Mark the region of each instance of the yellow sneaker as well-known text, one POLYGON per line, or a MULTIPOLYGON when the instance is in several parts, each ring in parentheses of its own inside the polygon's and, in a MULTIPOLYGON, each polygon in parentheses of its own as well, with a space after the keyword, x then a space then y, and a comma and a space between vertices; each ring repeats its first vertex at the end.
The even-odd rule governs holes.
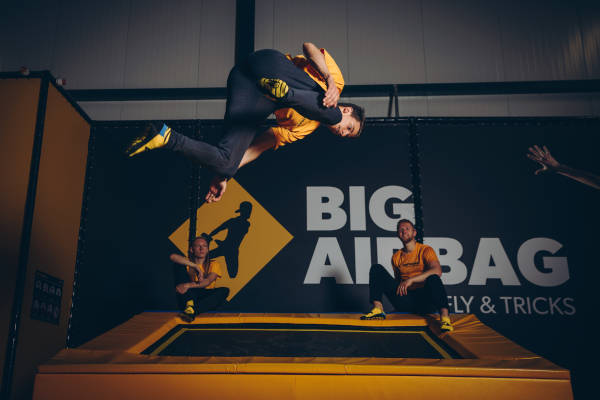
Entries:
POLYGON ((361 320, 381 320, 386 319, 386 315, 382 310, 377 307, 374 307, 370 312, 360 317, 361 320))
POLYGON ((282 99, 288 94, 289 88, 286 82, 282 80, 278 79, 265 78, 261 78, 259 82, 261 88, 276 99, 278 100, 282 99))
POLYGON ((452 325, 451 321, 449 317, 442 317, 440 321, 440 328, 442 331, 443 332, 452 332, 454 329, 452 325))
POLYGON ((180 317, 186 322, 192 322, 195 318, 195 313, 193 300, 189 300, 188 302, 187 300, 186 306, 183 312, 181 314, 180 312, 180 317))
POLYGON ((153 124, 149 124, 141 135, 134 139, 126 151, 126 153, 130 158, 145 151, 159 148, 165 146, 169 141, 171 133, 171 128, 164 124, 160 132, 157 131, 153 124))

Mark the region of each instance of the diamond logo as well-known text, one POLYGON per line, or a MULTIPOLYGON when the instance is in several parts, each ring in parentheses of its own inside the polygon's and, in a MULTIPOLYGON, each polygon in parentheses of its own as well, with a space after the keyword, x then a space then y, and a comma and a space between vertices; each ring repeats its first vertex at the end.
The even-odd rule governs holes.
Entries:
MULTIPOLYGON (((203 233, 210 234, 213 239, 210 245, 211 256, 220 264, 223 275, 217 282, 217 286, 230 288, 228 300, 232 298, 258 274, 270 260, 282 250, 294 237, 235 180, 231 179, 228 183, 226 195, 218 203, 204 204, 197 210, 197 217, 196 236, 203 233)), ((188 246, 189 218, 176 230, 168 237, 171 241, 183 254, 187 255, 188 246)))

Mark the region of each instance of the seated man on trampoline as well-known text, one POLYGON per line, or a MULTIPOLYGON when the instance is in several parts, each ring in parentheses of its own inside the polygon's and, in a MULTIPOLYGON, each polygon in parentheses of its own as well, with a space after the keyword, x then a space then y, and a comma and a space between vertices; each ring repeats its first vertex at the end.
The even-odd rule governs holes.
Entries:
POLYGON ((190 245, 188 258, 174 253, 169 257, 174 264, 174 273, 179 307, 183 310, 180 316, 187 322, 192 322, 197 314, 216 309, 224 304, 229 293, 229 289, 224 287, 216 287, 216 281, 222 274, 220 265, 216 261, 209 259, 209 243, 205 237, 201 236, 195 238, 190 245))
POLYGON ((364 109, 351 103, 337 103, 344 84, 342 73, 333 59, 325 49, 320 49, 311 43, 303 43, 303 55, 292 57, 270 49, 256 51, 248 56, 246 60, 234 66, 230 72, 227 82, 227 97, 223 136, 216 146, 189 138, 176 132, 165 124, 160 131, 151 126, 129 146, 127 153, 132 156, 148 150, 163 148, 179 153, 212 169, 216 173, 205 198, 208 203, 220 200, 226 188, 228 178, 232 177, 240 167, 256 159, 265 151, 302 139, 317 129, 322 122, 335 134, 342 137, 356 137, 361 133, 364 123, 364 109), (262 126, 271 113, 275 113, 277 126, 265 130, 262 126))
POLYGON ((407 311, 420 314, 430 313, 435 310, 440 312, 440 329, 447 332, 453 330, 448 311, 447 295, 441 280, 442 269, 434 250, 429 246, 419 243, 415 240, 417 232, 412 222, 402 218, 397 225, 397 233, 404 247, 393 255, 392 260, 394 278, 392 278, 386 269, 380 264, 373 265, 370 270, 369 278, 370 300, 373 304, 373 309, 360 318, 365 320, 378 319, 385 319, 386 315, 383 310, 382 297, 384 293, 397 311, 407 311))

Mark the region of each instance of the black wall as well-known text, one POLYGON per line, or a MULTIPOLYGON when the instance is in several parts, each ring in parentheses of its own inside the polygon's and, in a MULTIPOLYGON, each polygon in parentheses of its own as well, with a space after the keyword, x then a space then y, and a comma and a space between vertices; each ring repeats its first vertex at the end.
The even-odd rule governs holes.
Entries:
MULTIPOLYGON (((466 279, 445 286, 452 301, 461 297, 471 300, 470 311, 496 330, 537 353, 571 370, 581 369, 586 316, 596 312, 594 294, 597 275, 595 262, 596 228, 600 219, 596 208, 600 192, 558 174, 533 175, 538 165, 525 157, 528 146, 545 143, 560 162, 600 174, 597 154, 600 122, 594 119, 438 119, 370 121, 360 139, 340 139, 321 129, 304 140, 267 153, 239 171, 234 179, 294 237, 230 301, 225 310, 247 312, 363 312, 368 310, 368 285, 356 273, 367 264, 389 261, 391 247, 378 258, 378 247, 395 239, 395 231, 379 226, 370 215, 369 202, 373 194, 388 186, 403 188, 413 193, 402 201, 392 196, 378 209, 389 219, 416 215, 418 227, 426 242, 459 243, 463 251, 459 261, 466 266, 466 279), (336 187, 344 196, 340 207, 348 218, 344 225, 332 230, 309 230, 307 220, 310 206, 307 200, 308 187, 336 187), (516 255, 527 241, 540 239, 561 245, 556 253, 543 248, 533 251, 531 258, 539 275, 551 274, 552 262, 568 263, 568 275, 561 284, 541 285, 526 278, 516 255), (305 283, 319 241, 328 238, 324 268, 336 263, 335 255, 341 253, 345 266, 336 265, 336 276, 319 278, 316 283, 305 283), (482 284, 470 281, 478 251, 478 264, 493 275, 493 268, 510 269, 519 284, 510 284, 494 277, 482 284), (364 191, 365 207, 356 202, 350 207, 350 190, 364 191), (538 300, 537 311, 530 306, 537 297, 552 300, 538 300), (515 301, 525 301, 523 308, 515 307, 515 301), (495 313, 481 305, 495 305, 495 313), (480 243, 495 243, 493 250, 480 243), (549 304, 559 298, 551 313, 549 304)), ((202 197, 211 174, 203 169, 199 190, 194 174, 194 164, 174 154, 158 150, 128 160, 119 153, 129 139, 142 129, 143 123, 98 123, 93 131, 93 162, 89 174, 86 233, 83 239, 71 336, 73 345, 79 345, 144 310, 175 310, 172 278, 167 255, 178 250, 168 236, 196 212, 193 203, 202 197)), ((220 122, 173 121, 174 128, 192 137, 202 135, 210 141, 216 141, 221 130, 220 122)), ((461 300, 450 308, 454 312, 467 311, 461 300)), ((244 267, 244 253, 240 251, 240 269, 244 267)), ((198 231, 208 230, 198 221, 198 231)), ((447 252, 440 249, 442 264, 447 252)))

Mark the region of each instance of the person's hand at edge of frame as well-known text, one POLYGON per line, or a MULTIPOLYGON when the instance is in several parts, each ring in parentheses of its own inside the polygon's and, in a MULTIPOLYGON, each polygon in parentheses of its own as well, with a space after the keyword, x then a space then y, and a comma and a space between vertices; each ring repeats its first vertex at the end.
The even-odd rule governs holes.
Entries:
POLYGON ((215 176, 211 182, 208 193, 205 197, 206 203, 211 203, 219 201, 222 197, 226 190, 227 184, 227 178, 219 176, 215 176))
POLYGON ((529 147, 529 152, 527 155, 528 158, 540 164, 542 168, 535 171, 534 174, 537 175, 548 171, 555 170, 560 166, 559 162, 554 158, 552 156, 549 150, 545 145, 541 148, 537 145, 532 146, 534 147, 529 147))

